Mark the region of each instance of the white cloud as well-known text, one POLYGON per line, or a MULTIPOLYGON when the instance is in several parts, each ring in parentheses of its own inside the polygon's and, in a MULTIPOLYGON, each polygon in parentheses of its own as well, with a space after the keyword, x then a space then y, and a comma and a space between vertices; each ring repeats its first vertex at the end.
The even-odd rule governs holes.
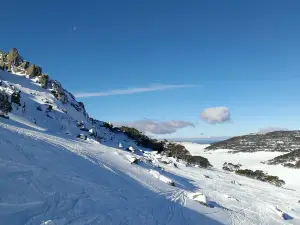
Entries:
POLYGON ((277 127, 266 127, 268 128, 264 128, 260 129, 258 133, 260 134, 264 134, 275 131, 286 131, 289 129, 277 127))
POLYGON ((119 95, 138 94, 136 93, 151 92, 165 90, 172 89, 185 88, 192 87, 192 85, 154 85, 149 87, 133 88, 123 89, 113 90, 101 92, 83 92, 75 93, 74 96, 80 98, 97 97, 104 96, 119 95))
POLYGON ((219 107, 207 108, 202 111, 200 115, 200 118, 205 121, 212 124, 223 123, 230 120, 230 112, 228 108, 226 107, 221 106, 219 107))
POLYGON ((124 123, 114 123, 115 126, 124 126, 133 127, 140 131, 144 133, 146 132, 154 134, 169 134, 174 133, 179 129, 191 126, 193 127, 194 125, 193 123, 186 121, 174 121, 176 120, 169 121, 165 121, 161 122, 150 120, 139 120, 137 121, 130 122, 124 123))

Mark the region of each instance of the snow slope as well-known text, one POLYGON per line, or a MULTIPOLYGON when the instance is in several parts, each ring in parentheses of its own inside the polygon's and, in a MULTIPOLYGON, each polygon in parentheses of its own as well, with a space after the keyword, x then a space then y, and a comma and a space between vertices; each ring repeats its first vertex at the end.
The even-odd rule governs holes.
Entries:
POLYGON ((26 111, 22 110, 20 106, 13 105, 14 110, 9 114, 10 119, 0 118, 0 223, 12 225, 42 225, 123 224, 165 224, 207 224, 211 225, 232 224, 300 224, 300 190, 294 191, 276 187, 269 184, 228 173, 216 168, 207 169, 188 167, 182 162, 159 155, 146 149, 139 151, 139 147, 122 133, 114 134, 101 125, 100 121, 93 122, 82 110, 77 110, 71 105, 79 103, 69 95, 70 102, 63 104, 56 99, 49 90, 42 88, 32 80, 0 71, 0 78, 3 82, 2 89, 8 92, 12 85, 21 92, 21 105, 26 104, 26 111), (43 105, 46 97, 53 107, 49 113, 43 106, 41 111, 36 108, 43 105), (99 141, 87 135, 91 128, 103 138, 99 141), (81 132, 89 137, 85 140, 75 138, 81 132), (123 150, 130 146, 138 151, 134 153, 123 150), (83 122, 84 132, 78 125, 79 120, 83 122), (138 164, 133 163, 136 157, 138 164), (163 161, 171 161, 167 165, 163 161))

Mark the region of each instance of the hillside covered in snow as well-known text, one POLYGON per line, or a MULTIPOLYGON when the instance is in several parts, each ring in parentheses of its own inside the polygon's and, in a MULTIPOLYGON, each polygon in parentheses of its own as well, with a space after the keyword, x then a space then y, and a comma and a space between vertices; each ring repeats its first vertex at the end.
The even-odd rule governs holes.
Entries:
POLYGON ((7 53, 0 52, 0 218, 1 224, 17 225, 114 224, 175 224, 208 224, 212 225, 231 224, 300 224, 300 191, 296 183, 289 189, 289 183, 280 187, 220 169, 215 160, 208 155, 193 154, 187 146, 166 141, 157 141, 146 136, 135 129, 127 127, 115 127, 111 124, 90 117, 82 102, 78 102, 71 93, 64 89, 62 85, 43 72, 42 68, 23 59, 16 48, 7 53))

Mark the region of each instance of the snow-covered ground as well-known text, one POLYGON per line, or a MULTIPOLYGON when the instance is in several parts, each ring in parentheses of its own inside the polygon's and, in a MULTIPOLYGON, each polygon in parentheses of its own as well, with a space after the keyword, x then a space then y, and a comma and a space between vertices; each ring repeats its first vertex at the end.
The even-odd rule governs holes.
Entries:
POLYGON ((224 150, 216 150, 208 151, 204 148, 210 145, 191 143, 182 142, 181 144, 185 146, 188 151, 193 155, 197 155, 205 157, 210 161, 213 166, 221 170, 223 165, 226 162, 230 162, 236 164, 241 164, 243 169, 262 170, 267 172, 271 175, 277 176, 285 181, 286 183, 285 187, 300 190, 300 179, 299 181, 300 170, 297 169, 287 168, 280 165, 268 165, 261 162, 263 162, 274 158, 280 155, 285 154, 284 152, 255 152, 251 153, 245 152, 246 153, 241 152, 233 154, 231 153, 227 153, 231 150, 222 149, 224 150))
POLYGON ((199 168, 185 167, 182 163, 177 163, 178 169, 172 165, 159 164, 164 170, 145 162, 137 164, 131 164, 128 159, 129 152, 86 141, 77 141, 73 139, 63 138, 31 129, 23 128, 12 125, 4 119, 0 119, 1 150, 0 155, 0 217, 3 224, 77 224, 213 224, 299 224, 300 208, 300 193, 296 191, 286 190, 264 183, 214 169, 209 170, 199 168), (290 219, 285 221, 276 208, 289 215, 290 219), (200 193, 205 196, 206 205, 198 203, 200 193), (169 179, 175 182, 175 187, 168 184, 169 179), (162 180, 160 174, 164 177, 162 180))
MULTIPOLYGON (((103 127, 96 126, 80 111, 75 110, 70 103, 77 104, 75 100, 64 105, 55 99, 49 90, 43 89, 31 80, 23 77, 0 72, 0 78, 3 82, 2 89, 7 92, 11 85, 21 91, 21 105, 26 104, 26 111, 14 104, 14 110, 9 115, 10 119, 0 118, 0 225, 57 225, 114 224, 159 225, 206 224, 210 225, 237 224, 249 225, 254 224, 300 224, 300 195, 299 188, 295 191, 276 187, 269 184, 239 176, 218 169, 224 161, 233 162, 233 155, 213 153, 204 153, 200 148, 200 153, 209 159, 216 168, 206 169, 194 167, 186 167, 184 163, 158 155, 144 148, 144 152, 122 133, 115 134, 103 127), (78 121, 83 121, 86 130, 92 129, 102 137, 101 142, 94 139, 76 125, 78 121), (46 99, 54 106, 51 112, 36 110, 46 99), (84 141, 75 137, 81 132, 87 134, 88 138, 84 141), (134 149, 132 153, 125 150, 126 148, 134 149), (170 161, 174 163, 166 164, 162 161, 170 161)), ((186 147, 192 152, 197 150, 186 147)))

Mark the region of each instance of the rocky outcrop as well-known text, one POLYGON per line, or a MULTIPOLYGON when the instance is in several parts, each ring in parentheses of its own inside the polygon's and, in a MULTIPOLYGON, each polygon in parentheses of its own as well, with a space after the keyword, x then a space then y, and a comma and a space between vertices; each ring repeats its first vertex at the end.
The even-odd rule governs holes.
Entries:
POLYGON ((67 103, 68 102, 68 98, 64 91, 63 87, 61 85, 58 81, 52 80, 50 83, 51 91, 52 93, 56 98, 57 99, 63 103, 67 103))
POLYGON ((300 148, 300 131, 275 131, 270 133, 262 134, 258 134, 239 136, 232 138, 219 142, 212 144, 206 148, 206 150, 229 149, 235 152, 247 152, 268 151, 272 151, 289 152, 300 148))
POLYGON ((267 161, 267 164, 274 165, 279 165, 279 164, 284 166, 287 167, 291 168, 300 169, 300 149, 298 149, 286 154, 284 154, 279 156, 274 158, 274 159, 267 161))
POLYGON ((21 60, 21 58, 17 49, 16 48, 12 48, 9 53, 8 53, 6 57, 7 65, 7 70, 10 71, 11 71, 11 68, 14 64, 14 66, 18 66, 20 64, 21 60))
POLYGON ((30 76, 29 77, 29 78, 33 78, 37 77, 41 75, 42 71, 41 67, 38 66, 34 64, 31 64, 26 70, 26 75, 30 76))

